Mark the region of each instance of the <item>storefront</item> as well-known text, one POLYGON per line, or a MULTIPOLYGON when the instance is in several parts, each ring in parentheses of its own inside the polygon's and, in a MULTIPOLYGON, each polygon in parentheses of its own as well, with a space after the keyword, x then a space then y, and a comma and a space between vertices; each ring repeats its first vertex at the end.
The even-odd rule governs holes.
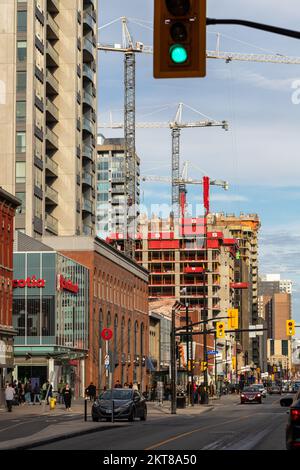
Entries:
POLYGON ((13 332, 12 328, 5 328, 1 327, 0 330, 0 406, 5 403, 4 391, 6 382, 11 382, 12 378, 12 374, 14 365, 14 355, 13 336, 13 332))
POLYGON ((82 265, 56 252, 19 252, 14 254, 13 305, 13 327, 18 332, 14 342, 15 348, 15 361, 14 378, 23 381, 34 379, 42 385, 47 379, 51 381, 55 391, 61 379, 69 383, 77 396, 82 396, 84 392, 84 376, 85 360, 88 349, 89 280, 89 270, 82 265))

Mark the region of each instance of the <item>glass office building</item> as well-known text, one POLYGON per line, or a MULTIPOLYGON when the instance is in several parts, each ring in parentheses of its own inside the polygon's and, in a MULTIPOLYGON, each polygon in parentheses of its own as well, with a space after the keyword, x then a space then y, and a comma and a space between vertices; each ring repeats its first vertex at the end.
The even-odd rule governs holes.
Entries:
POLYGON ((13 309, 13 325, 18 334, 15 338, 15 378, 22 380, 33 378, 38 378, 41 385, 47 378, 52 382, 55 388, 60 379, 70 383, 74 390, 76 395, 82 395, 84 388, 84 362, 88 349, 89 282, 89 270, 82 265, 56 252, 19 252, 14 254, 13 309))

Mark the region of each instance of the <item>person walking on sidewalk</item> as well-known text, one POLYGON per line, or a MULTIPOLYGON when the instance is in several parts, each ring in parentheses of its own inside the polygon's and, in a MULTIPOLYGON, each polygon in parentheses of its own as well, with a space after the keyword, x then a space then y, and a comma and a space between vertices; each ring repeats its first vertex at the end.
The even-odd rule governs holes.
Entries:
POLYGON ((85 391, 87 396, 90 398, 90 401, 95 401, 96 399, 96 386, 95 386, 92 381, 88 387, 87 387, 85 391))
POLYGON ((66 410, 71 410, 71 403, 72 395, 72 391, 68 383, 66 383, 66 385, 63 390, 62 392, 65 404, 66 410))
POLYGON ((12 405, 14 397, 15 391, 12 385, 13 384, 8 384, 5 390, 5 399, 7 404, 8 412, 11 412, 12 410, 12 405))
POLYGON ((37 382, 36 384, 33 391, 34 396, 33 401, 33 405, 35 405, 36 400, 41 406, 40 395, 40 387, 37 382))

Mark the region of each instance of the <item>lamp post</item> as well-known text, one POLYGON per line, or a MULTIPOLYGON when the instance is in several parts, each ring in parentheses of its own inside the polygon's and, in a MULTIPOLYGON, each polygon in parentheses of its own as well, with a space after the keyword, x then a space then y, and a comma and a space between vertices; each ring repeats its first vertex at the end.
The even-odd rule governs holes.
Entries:
POLYGON ((171 354, 171 414, 176 414, 176 405, 177 405, 176 401, 177 397, 176 388, 176 346, 175 342, 176 332, 175 320, 176 310, 183 305, 179 302, 175 302, 172 308, 171 325, 171 333, 170 338, 171 346, 170 344, 171 354))

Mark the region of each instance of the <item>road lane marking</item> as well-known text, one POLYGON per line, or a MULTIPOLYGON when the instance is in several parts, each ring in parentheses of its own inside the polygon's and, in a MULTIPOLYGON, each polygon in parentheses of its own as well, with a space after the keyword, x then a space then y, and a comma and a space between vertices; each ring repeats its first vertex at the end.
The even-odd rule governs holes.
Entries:
POLYGON ((198 428, 191 431, 186 432, 173 437, 160 442, 153 445, 150 447, 148 447, 144 450, 152 450, 158 447, 160 447, 166 444, 182 438, 193 434, 197 432, 209 429, 220 426, 226 425, 233 422, 244 420, 248 418, 253 416, 253 414, 249 415, 247 415, 243 417, 238 418, 213 425, 198 428))

